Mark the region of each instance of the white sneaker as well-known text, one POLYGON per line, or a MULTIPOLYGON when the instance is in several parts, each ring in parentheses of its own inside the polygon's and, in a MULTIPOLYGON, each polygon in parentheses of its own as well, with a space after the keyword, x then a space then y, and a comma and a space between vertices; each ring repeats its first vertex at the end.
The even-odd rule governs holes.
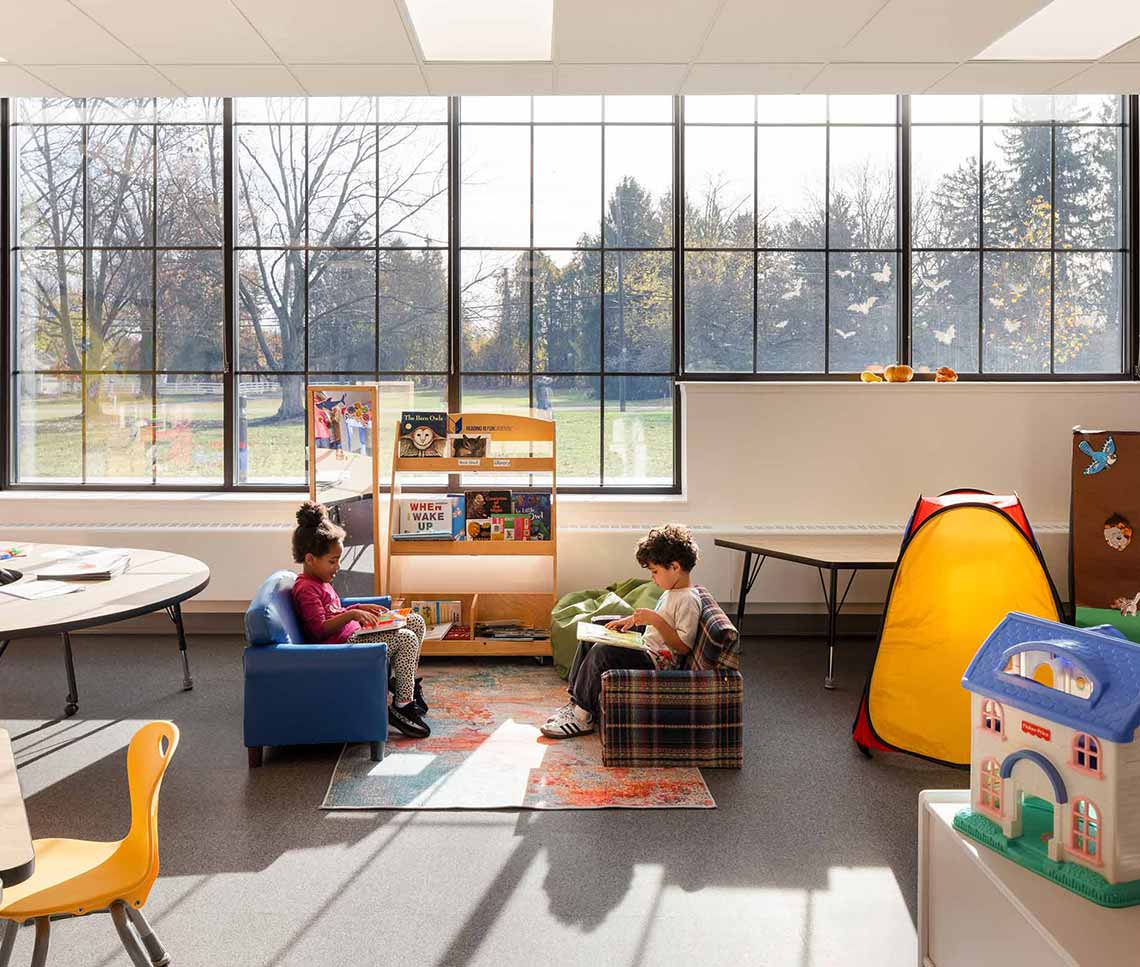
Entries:
POLYGON ((543 735, 553 738, 567 738, 587 734, 595 730, 595 723, 592 714, 585 710, 578 707, 572 702, 557 711, 542 727, 541 731, 543 735))

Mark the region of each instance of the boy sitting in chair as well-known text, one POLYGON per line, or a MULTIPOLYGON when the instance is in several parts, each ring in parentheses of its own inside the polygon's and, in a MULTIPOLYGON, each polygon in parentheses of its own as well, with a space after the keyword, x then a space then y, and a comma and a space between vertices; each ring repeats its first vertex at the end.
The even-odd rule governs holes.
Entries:
POLYGON ((687 527, 675 523, 652 529, 638 544, 635 558, 641 566, 649 569, 653 582, 664 591, 654 609, 639 608, 631 615, 610 622, 606 628, 623 631, 635 626, 645 626, 644 640, 646 651, 610 645, 580 642, 568 676, 570 701, 552 715, 541 728, 543 734, 552 738, 565 738, 586 734, 595 730, 599 713, 602 674, 606 671, 619 668, 655 670, 676 669, 682 658, 692 650, 698 629, 701 607, 699 592, 691 583, 690 573, 699 558, 699 550, 687 527))

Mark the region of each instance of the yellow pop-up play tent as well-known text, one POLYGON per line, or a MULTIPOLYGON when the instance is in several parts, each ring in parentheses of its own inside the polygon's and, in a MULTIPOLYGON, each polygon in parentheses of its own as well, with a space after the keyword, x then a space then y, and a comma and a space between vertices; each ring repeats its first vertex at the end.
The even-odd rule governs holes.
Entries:
POLYGON ((932 499, 920 498, 910 520, 889 589, 875 659, 853 727, 854 742, 869 756, 871 748, 902 751, 945 764, 967 766, 970 760, 970 696, 960 683, 966 668, 993 628, 1011 611, 1062 621, 1060 603, 1018 496, 996 496, 978 491, 954 491, 932 499))

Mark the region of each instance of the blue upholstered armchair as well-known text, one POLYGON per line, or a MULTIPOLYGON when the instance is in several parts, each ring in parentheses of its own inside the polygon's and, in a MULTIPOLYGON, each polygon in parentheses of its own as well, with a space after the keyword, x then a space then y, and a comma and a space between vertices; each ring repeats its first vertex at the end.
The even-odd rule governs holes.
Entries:
MULTIPOLYGON (((296 575, 290 571, 277 571, 262 584, 245 614, 245 631, 248 645, 244 653, 244 737, 251 768, 262 765, 264 746, 351 742, 370 742, 373 760, 381 760, 387 736, 388 672, 387 645, 380 643, 325 645, 305 644, 292 602, 291 591, 296 575)), ((373 603, 389 606, 390 597, 344 598, 344 604, 373 603)))

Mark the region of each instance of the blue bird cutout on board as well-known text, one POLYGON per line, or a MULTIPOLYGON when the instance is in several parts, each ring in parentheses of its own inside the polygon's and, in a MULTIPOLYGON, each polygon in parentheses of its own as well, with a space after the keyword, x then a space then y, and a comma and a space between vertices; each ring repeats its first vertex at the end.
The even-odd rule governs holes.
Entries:
POLYGON ((1078 445, 1079 450, 1092 460, 1091 464, 1084 469, 1084 475, 1092 475, 1100 472, 1113 465, 1117 459, 1115 444, 1110 435, 1100 451, 1094 451, 1088 441, 1081 441, 1078 445))

